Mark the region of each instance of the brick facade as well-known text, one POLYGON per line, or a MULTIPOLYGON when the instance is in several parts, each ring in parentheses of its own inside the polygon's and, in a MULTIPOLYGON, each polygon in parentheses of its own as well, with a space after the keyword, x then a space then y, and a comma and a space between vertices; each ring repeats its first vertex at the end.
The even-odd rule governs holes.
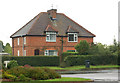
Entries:
MULTIPOLYGON (((56 42, 46 42, 46 36, 26 36, 26 44, 23 44, 24 37, 20 37, 14 38, 12 38, 13 55, 16 56, 18 56, 18 49, 19 51, 19 56, 23 56, 23 51, 26 50, 26 56, 34 56, 34 51, 37 49, 39 49, 39 55, 44 55, 44 51, 47 50, 56 50, 58 51, 58 55, 60 55, 62 47, 61 37, 56 37, 56 42), (18 38, 19 38, 19 46, 18 43, 18 38)), ((66 52, 68 50, 75 50, 74 46, 78 43, 81 41, 79 40, 85 40, 89 43, 92 43, 93 41, 93 37, 89 38, 82 37, 78 37, 78 42, 68 42, 68 37, 63 37, 63 52, 66 52)))

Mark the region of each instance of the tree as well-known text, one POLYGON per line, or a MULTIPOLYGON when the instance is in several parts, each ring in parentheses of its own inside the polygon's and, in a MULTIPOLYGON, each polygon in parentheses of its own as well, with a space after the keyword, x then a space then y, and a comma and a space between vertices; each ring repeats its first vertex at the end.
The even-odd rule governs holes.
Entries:
POLYGON ((81 42, 80 40, 80 44, 79 42, 75 47, 75 48, 79 54, 83 55, 87 55, 89 51, 89 44, 86 40, 82 40, 81 42))
POLYGON ((4 49, 3 41, 0 40, 1 45, 2 43, 2 48, 4 49))
POLYGON ((111 45, 110 44, 109 49, 113 54, 117 54, 118 52, 118 44, 115 38, 113 41, 113 45, 111 45))
POLYGON ((4 52, 9 53, 11 56, 12 54, 12 48, 8 42, 4 48, 4 52))

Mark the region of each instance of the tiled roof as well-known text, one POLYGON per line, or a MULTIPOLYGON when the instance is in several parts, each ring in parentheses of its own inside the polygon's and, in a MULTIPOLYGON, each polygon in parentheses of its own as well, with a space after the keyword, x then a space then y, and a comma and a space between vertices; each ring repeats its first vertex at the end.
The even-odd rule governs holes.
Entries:
POLYGON ((70 32, 78 32, 78 36, 94 37, 96 36, 90 32, 74 21, 65 15, 66 14, 61 13, 57 13, 56 16, 56 20, 51 20, 49 17, 48 13, 46 12, 42 12, 39 14, 30 21, 24 26, 12 35, 11 34, 12 39, 13 37, 24 36, 28 35, 33 36, 38 35, 36 36, 40 35, 44 35, 44 32, 47 31, 58 31, 58 35, 61 36, 67 36, 67 34, 65 33, 70 32))
POLYGON ((50 25, 48 25, 45 30, 45 32, 59 32, 55 29, 50 25))
POLYGON ((74 28, 72 26, 68 26, 68 28, 66 32, 68 33, 72 32, 70 33, 79 33, 79 31, 78 31, 74 28))

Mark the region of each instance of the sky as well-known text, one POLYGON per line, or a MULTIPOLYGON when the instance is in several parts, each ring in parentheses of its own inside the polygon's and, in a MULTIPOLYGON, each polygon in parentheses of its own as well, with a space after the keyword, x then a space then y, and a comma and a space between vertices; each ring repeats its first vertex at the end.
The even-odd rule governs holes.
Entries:
POLYGON ((10 43, 12 46, 12 40, 10 37, 10 36, 23 26, 38 14, 41 12, 47 12, 47 10, 51 9, 51 7, 53 3, 53 8, 57 9, 58 14, 59 13, 63 13, 85 28, 97 36, 94 38, 94 42, 99 42, 103 44, 107 44, 108 45, 113 44, 113 39, 115 38, 118 42, 118 3, 120 0, 0 0, 0 41, 1 39, 4 43, 4 46, 6 43, 10 43))

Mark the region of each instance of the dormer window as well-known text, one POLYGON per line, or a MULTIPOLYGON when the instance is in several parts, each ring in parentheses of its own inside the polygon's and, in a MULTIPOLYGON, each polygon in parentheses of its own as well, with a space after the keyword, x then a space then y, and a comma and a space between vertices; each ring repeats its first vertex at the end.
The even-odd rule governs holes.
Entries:
POLYGON ((56 42, 56 32, 46 32, 46 41, 49 42, 56 42))
POLYGON ((78 34, 76 33, 68 33, 68 42, 77 42, 78 40, 78 34))

